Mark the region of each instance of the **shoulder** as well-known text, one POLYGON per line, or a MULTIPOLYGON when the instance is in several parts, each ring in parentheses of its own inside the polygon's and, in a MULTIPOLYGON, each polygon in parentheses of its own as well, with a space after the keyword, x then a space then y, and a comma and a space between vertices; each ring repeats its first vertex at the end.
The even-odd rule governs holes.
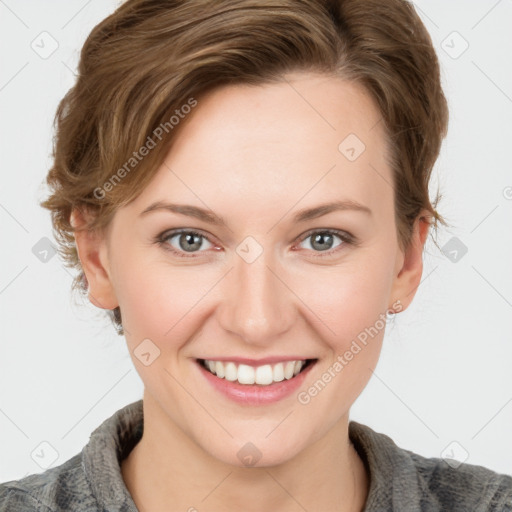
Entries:
POLYGON ((429 500, 440 504, 443 510, 461 511, 470 510, 480 510, 488 512, 512 512, 512 476, 498 473, 484 466, 465 463, 435 457, 427 458, 408 450, 403 450, 411 459, 414 465, 417 479, 423 496, 429 500))
POLYGON ((47 470, 41 473, 27 476, 21 479, 0 483, 0 512, 28 512, 32 511, 43 512, 58 512, 66 510, 82 511, 97 511, 97 504, 86 480, 81 465, 81 453, 73 457, 59 466, 47 470))
POLYGON ((35 498, 28 493, 18 487, 14 481, 0 484, 0 512, 19 512, 23 511, 30 512, 34 511, 49 512, 53 512, 53 510, 46 507, 35 498))
POLYGON ((437 457, 425 457, 410 450, 397 446, 393 440, 385 434, 377 432, 365 425, 350 421, 350 438, 367 467, 370 474, 369 508, 364 510, 381 510, 384 505, 393 510, 449 510, 453 512, 465 512, 469 510, 491 512, 512 512, 512 476, 498 473, 485 467, 437 457))
POLYGON ((124 407, 116 412, 93 431, 87 444, 82 451, 60 465, 40 473, 27 476, 21 479, 0 483, 0 512, 28 512, 32 511, 45 512, 96 512, 101 511, 136 512, 136 506, 123 481, 120 462, 131 450, 143 435, 143 412, 142 399, 124 407))

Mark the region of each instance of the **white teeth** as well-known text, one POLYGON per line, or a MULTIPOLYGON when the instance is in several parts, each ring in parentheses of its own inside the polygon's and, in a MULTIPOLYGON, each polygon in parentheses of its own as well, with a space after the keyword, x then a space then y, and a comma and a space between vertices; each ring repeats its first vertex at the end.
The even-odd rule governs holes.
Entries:
POLYGON ((284 367, 283 363, 278 363, 274 366, 273 371, 273 380, 277 382, 284 380, 284 367))
POLYGON ((205 360, 205 364, 211 373, 215 374, 220 378, 224 378, 229 381, 237 381, 241 384, 248 384, 246 385, 256 384, 264 386, 272 384, 274 382, 280 382, 285 379, 289 380, 299 373, 305 364, 305 360, 282 362, 272 365, 268 364, 257 367, 241 364, 237 365, 233 362, 226 362, 205 360))
POLYGON ((217 361, 215 364, 216 365, 215 370, 216 373, 218 377, 223 378, 225 377, 224 366, 222 362, 217 361))
POLYGON ((272 365, 268 364, 263 366, 257 367, 255 373, 255 382, 261 385, 270 385, 273 381, 273 371, 271 366, 272 365))
POLYGON ((286 379, 291 379, 293 376, 294 375, 295 363, 294 361, 290 361, 286 363, 284 371, 284 375, 286 379))
POLYGON ((237 380, 238 374, 237 368, 235 364, 232 362, 228 362, 225 366, 225 379, 229 381, 233 381, 237 380))
MULTIPOLYGON (((238 379, 239 383, 244 384, 255 384, 255 372, 253 367, 244 364, 240 364, 238 368, 238 379)), ((220 377, 220 376, 217 372, 217 376, 220 377)))

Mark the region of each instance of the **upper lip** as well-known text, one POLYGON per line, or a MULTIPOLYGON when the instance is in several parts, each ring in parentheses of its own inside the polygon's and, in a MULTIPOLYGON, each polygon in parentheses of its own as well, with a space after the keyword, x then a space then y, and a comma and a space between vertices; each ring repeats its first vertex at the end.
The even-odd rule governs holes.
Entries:
POLYGON ((269 357, 258 359, 253 359, 237 357, 213 357, 197 358, 199 359, 216 361, 227 362, 232 362, 256 367, 268 364, 273 364, 281 362, 315 359, 316 358, 309 358, 301 356, 277 356, 269 357))

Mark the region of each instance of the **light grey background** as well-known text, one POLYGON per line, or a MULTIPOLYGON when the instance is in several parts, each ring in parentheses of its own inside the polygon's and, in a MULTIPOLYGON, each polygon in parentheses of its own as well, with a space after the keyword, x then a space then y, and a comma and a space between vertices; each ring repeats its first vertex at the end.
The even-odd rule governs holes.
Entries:
MULTIPOLYGON (((444 88, 450 104, 450 130, 436 165, 432 193, 438 183, 444 196, 438 208, 454 227, 440 232, 439 242, 442 247, 454 236, 469 250, 454 263, 429 241, 422 284, 410 309, 398 315, 386 335, 382 355, 372 380, 351 410, 351 418, 390 436, 398 445, 428 457, 451 457, 512 475, 512 332, 512 226, 512 62, 512 0, 421 1, 415 3, 441 58, 444 88)), ((47 194, 42 182, 51 163, 52 120, 59 100, 72 85, 80 49, 91 28, 116 8, 119 2, 92 0, 30 1, 0 0, 0 102, 1 156, 0 219, 2 238, 0 277, 1 344, 0 375, 0 482, 18 478, 61 464, 80 451, 95 428, 118 409, 142 397, 142 383, 133 366, 123 338, 117 336, 103 313, 85 302, 76 304, 70 292, 71 275, 56 256, 43 263, 31 250, 43 237, 52 238, 49 214, 37 205, 47 194), (52 55, 41 57, 30 45, 42 53, 52 50, 52 37, 59 45, 52 55)))

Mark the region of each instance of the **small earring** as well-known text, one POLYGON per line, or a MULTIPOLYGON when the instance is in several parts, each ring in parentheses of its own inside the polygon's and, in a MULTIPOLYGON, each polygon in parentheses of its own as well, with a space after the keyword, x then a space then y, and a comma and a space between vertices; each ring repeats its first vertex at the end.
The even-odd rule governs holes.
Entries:
POLYGON ((393 307, 391 305, 386 312, 387 321, 388 320, 394 320, 395 316, 397 313, 393 307))

